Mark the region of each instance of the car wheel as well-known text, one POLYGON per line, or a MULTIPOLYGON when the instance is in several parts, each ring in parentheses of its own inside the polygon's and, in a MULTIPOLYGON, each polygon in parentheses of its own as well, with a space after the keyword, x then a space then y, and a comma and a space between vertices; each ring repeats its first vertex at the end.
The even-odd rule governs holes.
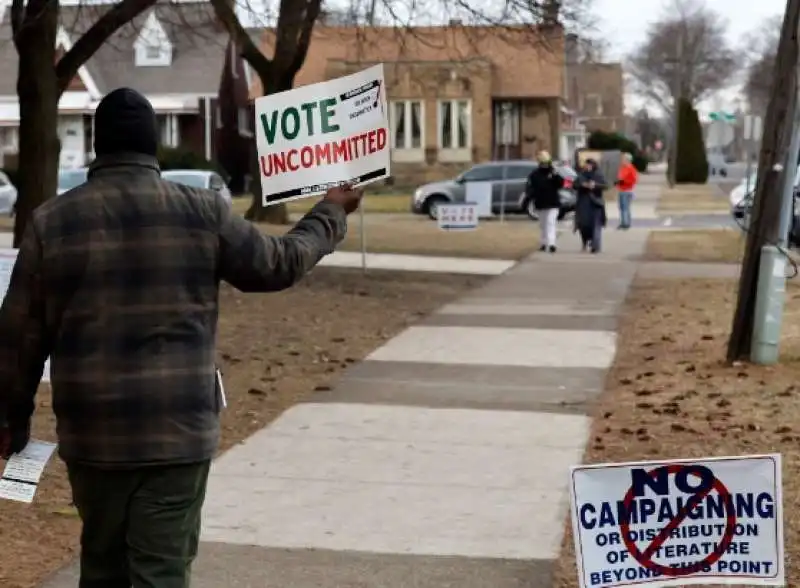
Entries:
POLYGON ((538 221, 539 217, 538 213, 535 207, 534 199, 530 199, 526 201, 525 207, 525 211, 527 215, 531 220, 538 221))
POLYGON ((428 215, 431 220, 438 220, 438 206, 446 203, 449 201, 445 196, 439 195, 431 195, 425 202, 425 208, 428 215))

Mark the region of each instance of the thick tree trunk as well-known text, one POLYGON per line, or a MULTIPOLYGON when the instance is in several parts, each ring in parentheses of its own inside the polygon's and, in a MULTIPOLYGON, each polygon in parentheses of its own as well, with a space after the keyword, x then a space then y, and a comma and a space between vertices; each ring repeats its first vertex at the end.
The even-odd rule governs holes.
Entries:
POLYGON ((800 0, 790 0, 787 4, 776 63, 770 101, 765 122, 764 132, 759 160, 756 191, 740 278, 737 303, 727 350, 728 362, 749 359, 753 334, 761 250, 765 244, 779 242, 779 221, 781 212, 783 176, 790 173, 789 182, 794 175, 794 166, 790 165, 780 173, 774 171, 777 164, 782 164, 790 147, 793 128, 788 122, 794 120, 794 110, 799 107, 796 102, 798 61, 800 54, 797 32, 800 21, 800 0))
POLYGON ((14 230, 14 247, 19 245, 33 210, 49 198, 55 196, 57 188, 57 175, 60 146, 57 130, 59 89, 55 68, 55 45, 57 10, 57 3, 51 3, 55 8, 43 8, 38 18, 26 20, 24 34, 18 39, 19 65, 17 88, 20 109, 18 183, 19 195, 14 230))
POLYGON ((267 206, 263 206, 263 197, 260 178, 261 176, 258 164, 258 158, 254 143, 251 158, 251 184, 250 189, 252 193, 252 199, 250 207, 245 214, 245 218, 253 222, 260 222, 272 224, 283 225, 290 224, 288 209, 285 204, 279 204, 267 206))

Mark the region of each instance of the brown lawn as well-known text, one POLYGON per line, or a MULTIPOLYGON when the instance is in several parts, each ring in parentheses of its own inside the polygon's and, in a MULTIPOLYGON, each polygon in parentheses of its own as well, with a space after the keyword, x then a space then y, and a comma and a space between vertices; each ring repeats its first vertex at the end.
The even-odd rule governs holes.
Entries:
MULTIPOLYGON (((789 283, 782 341, 782 360, 779 366, 768 367, 745 364, 725 365, 723 361, 735 296, 735 280, 637 280, 630 295, 621 322, 616 360, 607 380, 606 389, 593 409, 594 420, 584 462, 589 463, 739 455, 779 452, 783 454, 784 516, 789 587, 800 586, 800 570, 796 566, 800 552, 800 426, 800 284, 789 283)), ((571 529, 568 525, 555 579, 557 588, 574 588, 577 580, 571 529)))
MULTIPOLYGON (((343 369, 361 359, 403 328, 466 290, 483 282, 482 278, 431 274, 370 271, 365 277, 360 271, 319 268, 293 290, 273 295, 243 295, 227 287, 222 289, 218 345, 218 353, 225 378, 228 406, 223 416, 223 448, 230 447, 264 426, 291 405, 333 385, 343 369)), ((54 458, 48 466, 39 492, 32 506, 0 500, 0 587, 5 588, 33 588, 77 553, 79 523, 69 506, 70 495, 62 462, 54 458)), ((49 391, 40 392, 34 420, 34 437, 54 440, 54 420, 51 414, 49 391)))
POLYGON ((736 229, 714 229, 708 230, 652 231, 649 237, 645 252, 645 259, 653 261, 671 261, 717 263, 740 263, 743 256, 745 240, 745 233, 736 229))

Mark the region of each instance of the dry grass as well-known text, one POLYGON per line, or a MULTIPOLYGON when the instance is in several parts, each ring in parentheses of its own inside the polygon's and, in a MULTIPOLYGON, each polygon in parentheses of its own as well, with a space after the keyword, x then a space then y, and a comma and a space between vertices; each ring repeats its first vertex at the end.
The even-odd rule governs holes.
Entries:
POLYGON ((654 231, 649 236, 645 252, 645 259, 655 261, 676 261, 714 263, 739 263, 742 259, 745 241, 744 232, 734 229, 709 230, 654 231))
MULTIPOLYGON (((782 360, 779 366, 724 365, 723 361, 735 296, 734 280, 637 280, 622 316, 616 361, 607 379, 606 389, 594 409, 594 420, 584 462, 592 463, 773 453, 783 453, 783 507, 788 575, 787 586, 800 587, 800 571, 796 566, 800 553, 800 411, 800 283, 789 283, 782 346, 782 360)), ((554 584, 557 588, 573 588, 576 584, 576 571, 571 529, 568 525, 554 584)))
MULTIPOLYGON (((411 197, 410 193, 386 193, 382 194, 366 194, 363 201, 364 209, 366 213, 404 213, 409 211, 411 206, 411 197)), ((291 201, 287 205, 291 214, 304 214, 318 201, 318 197, 291 201)), ((234 210, 243 215, 250 206, 250 197, 238 197, 233 200, 233 204, 234 210)))
POLYGON ((678 185, 673 188, 665 188, 662 192, 657 207, 658 212, 668 213, 683 212, 691 213, 714 212, 728 212, 730 207, 728 200, 718 186, 714 184, 688 184, 684 185, 678 185))
MULTIPOLYGON (((501 222, 497 220, 482 221, 476 231, 444 232, 439 229, 437 223, 425 217, 408 214, 388 215, 369 215, 365 217, 366 250, 371 253, 390 253, 514 260, 523 258, 538 247, 538 225, 526 219, 516 218, 501 222)), ((350 218, 348 234, 340 249, 346 251, 361 251, 361 222, 358 213, 350 218)), ((265 225, 265 230, 272 234, 281 234, 290 228, 265 225)))
MULTIPOLYGON (((266 425, 288 407, 320 390, 328 390, 343 369, 364 357, 402 329, 470 288, 485 283, 485 278, 417 273, 371 271, 366 277, 359 271, 319 268, 292 290, 272 295, 245 295, 227 287, 221 289, 218 340, 218 358, 224 374, 228 406, 222 417, 222 449, 230 447, 266 425)), ((38 494, 32 506, 0 500, 0 588, 33 588, 77 553, 79 522, 69 507, 70 493, 63 463, 55 457, 47 468, 38 494)), ((49 392, 44 388, 38 396, 33 428, 34 438, 54 440, 54 423, 49 392)))

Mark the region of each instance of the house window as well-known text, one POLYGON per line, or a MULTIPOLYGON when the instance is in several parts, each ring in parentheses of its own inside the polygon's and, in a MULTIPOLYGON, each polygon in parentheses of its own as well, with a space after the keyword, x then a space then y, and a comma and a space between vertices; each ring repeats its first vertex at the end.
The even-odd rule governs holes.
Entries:
POLYGON ((253 135, 249 108, 245 107, 240 107, 237 112, 238 130, 241 137, 252 137, 253 135))
POLYGON ((161 58, 161 47, 157 45, 147 45, 145 48, 145 55, 147 59, 157 60, 161 58))
POLYGON ((470 147, 471 135, 471 112, 469 100, 449 100, 439 102, 438 132, 439 136, 439 144, 442 149, 466 149, 470 147))
POLYGON ((422 112, 422 101, 406 100, 408 101, 398 101, 392 102, 390 113, 392 136, 392 145, 393 149, 418 149, 422 147, 423 141, 422 121, 423 117, 422 112))
POLYGON ((215 108, 215 124, 217 129, 222 129, 224 125, 223 124, 222 117, 221 108, 218 104, 215 108))
POLYGON ((603 116, 604 112, 602 96, 598 94, 586 94, 583 101, 583 111, 585 115, 592 116, 603 116))
POLYGON ((13 150, 17 149, 18 137, 18 127, 0 127, 0 147, 4 150, 13 150))

